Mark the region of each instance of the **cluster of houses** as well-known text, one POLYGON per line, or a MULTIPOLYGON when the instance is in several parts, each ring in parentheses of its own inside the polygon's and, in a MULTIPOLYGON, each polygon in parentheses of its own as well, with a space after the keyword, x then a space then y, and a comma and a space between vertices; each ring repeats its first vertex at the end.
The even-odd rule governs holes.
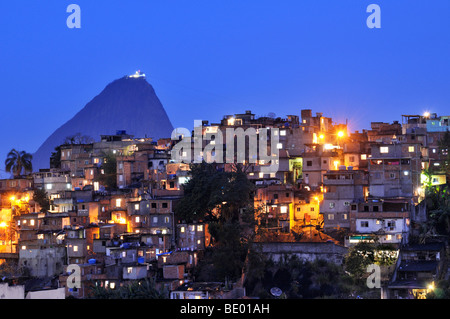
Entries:
MULTIPOLYGON (((183 184, 190 179, 189 162, 173 161, 172 151, 180 140, 172 137, 155 141, 149 138, 137 138, 119 130, 116 135, 103 135, 98 142, 82 144, 64 144, 59 147, 56 164, 53 160, 51 167, 22 177, 0 180, 0 259, 17 261, 18 269, 25 269, 32 278, 54 278, 44 282, 48 287, 61 289, 65 297, 86 298, 94 285, 114 290, 125 282, 156 276, 158 284, 170 291, 171 298, 199 298, 212 295, 211 290, 223 297, 223 285, 216 283, 196 283, 190 274, 211 242, 207 222, 188 223, 175 217, 174 208, 183 196, 183 184), (81 288, 72 288, 67 283, 68 267, 74 264, 81 268, 81 288), (44 209, 32 198, 36 189, 44 189, 50 201, 50 209, 44 209)), ((321 113, 313 114, 311 110, 301 110, 301 114, 278 118, 273 116, 257 117, 251 112, 224 116, 219 123, 202 122, 201 131, 206 141, 229 128, 277 129, 277 172, 266 173, 263 168, 270 164, 263 160, 250 163, 244 160, 248 179, 255 183, 254 201, 258 228, 266 235, 256 239, 276 256, 279 247, 291 247, 283 253, 300 253, 308 250, 305 246, 294 248, 295 243, 314 246, 307 258, 317 258, 328 251, 338 263, 348 247, 370 238, 402 249, 392 285, 392 296, 406 298, 427 288, 413 280, 418 274, 408 275, 408 268, 420 272, 420 263, 405 262, 409 252, 420 250, 418 246, 409 248, 409 237, 426 219, 424 182, 439 185, 447 183, 444 164, 447 155, 439 146, 439 141, 450 127, 449 117, 432 114, 402 116, 402 123, 372 122, 370 130, 350 132, 346 124, 337 124, 321 113), (424 170, 431 172, 430 177, 423 174, 424 170)), ((445 270, 439 262, 446 254, 436 245, 429 248, 441 254, 420 253, 427 258, 427 267, 431 267, 430 258, 436 266, 430 280, 439 277, 445 270)), ((217 169, 231 169, 230 163, 217 163, 217 169)), ((245 295, 241 288, 233 297, 245 295)))

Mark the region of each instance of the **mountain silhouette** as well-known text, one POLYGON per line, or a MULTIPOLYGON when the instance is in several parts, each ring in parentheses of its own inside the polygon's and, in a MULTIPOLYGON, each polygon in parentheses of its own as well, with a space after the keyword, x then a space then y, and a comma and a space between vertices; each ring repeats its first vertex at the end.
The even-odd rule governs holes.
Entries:
POLYGON ((126 76, 108 84, 102 92, 94 98, 72 118, 52 133, 33 155, 33 171, 50 167, 50 157, 55 148, 64 143, 65 138, 78 134, 91 137, 96 141, 100 140, 100 135, 112 135, 121 130, 137 138, 150 137, 155 140, 170 137, 172 132, 173 128, 164 108, 151 85, 146 81, 145 76, 126 76))

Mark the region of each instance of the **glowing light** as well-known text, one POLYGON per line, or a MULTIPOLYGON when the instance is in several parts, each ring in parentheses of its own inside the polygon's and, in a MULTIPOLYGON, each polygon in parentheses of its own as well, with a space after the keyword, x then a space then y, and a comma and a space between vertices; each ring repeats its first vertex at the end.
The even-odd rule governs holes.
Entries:
POLYGON ((145 77, 145 74, 141 73, 141 71, 139 70, 134 74, 127 77, 130 78, 136 78, 145 77))
POLYGON ((342 138, 343 136, 344 138, 345 133, 343 131, 339 131, 338 133, 338 137, 342 138))
POLYGON ((326 137, 322 134, 320 134, 319 137, 320 139, 324 139, 326 137))
POLYGON ((430 117, 430 113, 427 111, 425 112, 424 112, 423 116, 426 118, 430 117))
POLYGON ((7 223, 3 221, 3 222, 0 223, 0 227, 3 228, 7 227, 7 223))
POLYGON ((235 123, 235 118, 233 117, 231 118, 229 118, 228 121, 227 120, 229 126, 233 126, 235 123))
POLYGON ((12 201, 15 201, 16 197, 15 199, 15 196, 14 196, 10 197, 11 202, 12 201))
POLYGON ((334 161, 335 170, 337 170, 340 162, 338 161, 334 161))

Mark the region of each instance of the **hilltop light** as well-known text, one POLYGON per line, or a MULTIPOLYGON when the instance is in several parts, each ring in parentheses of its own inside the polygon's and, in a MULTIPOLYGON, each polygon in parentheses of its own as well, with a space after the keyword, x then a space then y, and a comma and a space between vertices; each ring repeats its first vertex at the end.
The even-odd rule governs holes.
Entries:
POLYGON ((424 113, 423 116, 426 118, 430 117, 430 113, 428 111, 424 113))

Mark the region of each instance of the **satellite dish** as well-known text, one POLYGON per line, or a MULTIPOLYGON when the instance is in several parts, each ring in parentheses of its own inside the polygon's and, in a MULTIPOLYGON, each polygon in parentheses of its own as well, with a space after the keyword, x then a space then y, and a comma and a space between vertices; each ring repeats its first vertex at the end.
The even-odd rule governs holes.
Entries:
POLYGON ((282 293, 282 290, 281 289, 277 287, 274 287, 270 289, 270 293, 274 296, 276 297, 280 297, 282 293))

